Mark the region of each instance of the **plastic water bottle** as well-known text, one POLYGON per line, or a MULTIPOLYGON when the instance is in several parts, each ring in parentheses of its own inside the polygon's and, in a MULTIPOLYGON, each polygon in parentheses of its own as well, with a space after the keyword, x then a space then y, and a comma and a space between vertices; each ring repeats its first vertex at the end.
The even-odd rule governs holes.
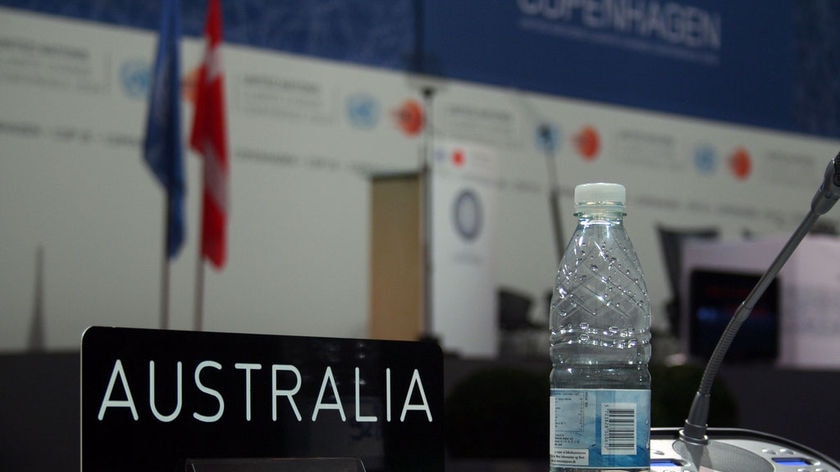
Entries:
POLYGON ((625 188, 620 184, 595 183, 579 185, 575 190, 575 214, 578 218, 578 224, 560 262, 550 308, 550 354, 552 365, 550 381, 550 464, 552 472, 587 470, 648 470, 650 458, 650 375, 648 369, 650 354, 650 303, 640 263, 622 222, 625 212, 625 188))

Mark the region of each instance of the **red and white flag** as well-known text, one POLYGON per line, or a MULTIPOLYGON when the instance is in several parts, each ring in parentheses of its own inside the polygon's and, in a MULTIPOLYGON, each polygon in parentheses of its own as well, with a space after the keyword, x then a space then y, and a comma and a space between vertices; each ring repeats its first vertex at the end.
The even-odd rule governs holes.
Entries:
POLYGON ((205 28, 206 47, 203 62, 200 69, 196 89, 196 104, 190 140, 190 147, 203 156, 203 187, 201 227, 201 254, 217 268, 222 268, 226 260, 226 223, 228 212, 228 190, 229 170, 224 83, 221 55, 222 33, 222 21, 220 0, 210 0, 208 10, 205 28))

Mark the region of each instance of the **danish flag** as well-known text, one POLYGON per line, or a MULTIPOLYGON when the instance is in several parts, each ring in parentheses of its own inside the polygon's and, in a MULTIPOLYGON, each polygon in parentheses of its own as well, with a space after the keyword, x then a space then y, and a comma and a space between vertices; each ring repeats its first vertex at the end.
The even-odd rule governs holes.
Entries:
POLYGON ((190 147, 203 156, 203 168, 201 232, 201 256, 210 260, 214 267, 218 269, 224 266, 226 259, 226 222, 228 214, 228 191, 229 169, 225 105, 224 82, 221 57, 222 31, 221 9, 219 0, 210 0, 205 28, 206 46, 203 62, 200 68, 196 90, 196 102, 193 125, 190 140, 190 147))

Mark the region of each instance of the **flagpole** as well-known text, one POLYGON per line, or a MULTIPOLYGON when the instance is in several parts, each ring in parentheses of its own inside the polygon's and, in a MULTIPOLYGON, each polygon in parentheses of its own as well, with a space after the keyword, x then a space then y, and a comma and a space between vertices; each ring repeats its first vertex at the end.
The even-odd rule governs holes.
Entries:
POLYGON ((39 244, 37 248, 36 257, 36 268, 32 320, 30 328, 28 349, 33 352, 40 352, 44 350, 45 345, 44 314, 43 304, 44 296, 44 244, 39 244))
POLYGON ((154 70, 149 91, 145 138, 141 156, 164 191, 163 234, 160 280, 160 329, 170 329, 170 259, 176 255, 183 243, 185 230, 183 222, 183 200, 185 188, 185 174, 183 160, 181 123, 180 90, 180 5, 177 0, 166 1, 162 5, 159 36, 155 55, 154 70))
MULTIPOLYGON (((204 280, 204 264, 203 243, 203 211, 200 211, 199 222, 198 228, 202 228, 201 234, 199 236, 197 242, 197 257, 195 281, 195 294, 193 327, 194 331, 203 331, 203 302, 204 280)), ((203 199, 203 195, 200 197, 203 199)))
POLYGON ((164 200, 164 215, 163 236, 161 268, 161 282, 160 305, 160 325, 161 329, 169 329, 169 268, 168 253, 171 205, 170 204, 171 197, 167 191, 164 200))
POLYGON ((222 23, 220 0, 209 0, 204 33, 206 41, 205 54, 199 73, 192 130, 190 136, 190 147, 202 156, 202 185, 199 198, 201 203, 196 274, 194 329, 200 332, 203 328, 203 304, 205 258, 219 270, 225 265, 225 226, 227 217, 228 165, 223 73, 221 63, 222 23))

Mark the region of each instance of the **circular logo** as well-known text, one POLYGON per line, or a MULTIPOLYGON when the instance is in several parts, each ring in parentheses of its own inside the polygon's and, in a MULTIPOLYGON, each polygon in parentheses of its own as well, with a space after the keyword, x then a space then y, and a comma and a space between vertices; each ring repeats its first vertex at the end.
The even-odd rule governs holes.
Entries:
POLYGON ((597 156, 600 150, 600 138, 596 129, 590 126, 585 126, 574 136, 574 141, 578 152, 584 160, 594 160, 597 156))
POLYGON ((123 63, 120 67, 119 73, 123 91, 129 98, 146 98, 150 85, 151 73, 150 66, 147 62, 139 60, 130 60, 123 63))
POLYGON ((462 167, 466 161, 466 157, 465 152, 461 149, 455 149, 452 154, 451 158, 452 164, 456 167, 462 167))
POLYGON ((417 136, 422 130, 425 123, 425 119, 422 106, 415 100, 408 99, 393 113, 398 127, 409 136, 417 136))
POLYGON ((746 180, 751 173, 752 167, 751 157, 747 150, 742 147, 738 147, 728 158, 728 163, 731 173, 739 180, 746 180))
POLYGON ((453 205, 453 220, 456 231, 464 240, 471 241, 475 240, 479 235, 482 229, 483 221, 483 216, 481 203, 476 193, 468 189, 464 189, 458 194, 453 205))
POLYGON ((701 145, 696 148, 694 154, 694 164, 697 171, 702 174, 710 174, 714 173, 718 165, 718 157, 714 148, 709 145, 701 145))
POLYGON ((447 153, 444 149, 438 148, 434 150, 433 154, 434 162, 437 163, 442 163, 446 162, 447 157, 447 153))
POLYGON ((365 129, 372 129, 378 124, 380 115, 380 110, 378 102, 373 96, 363 93, 358 93, 348 97, 346 101, 346 111, 349 122, 356 128, 365 129))

